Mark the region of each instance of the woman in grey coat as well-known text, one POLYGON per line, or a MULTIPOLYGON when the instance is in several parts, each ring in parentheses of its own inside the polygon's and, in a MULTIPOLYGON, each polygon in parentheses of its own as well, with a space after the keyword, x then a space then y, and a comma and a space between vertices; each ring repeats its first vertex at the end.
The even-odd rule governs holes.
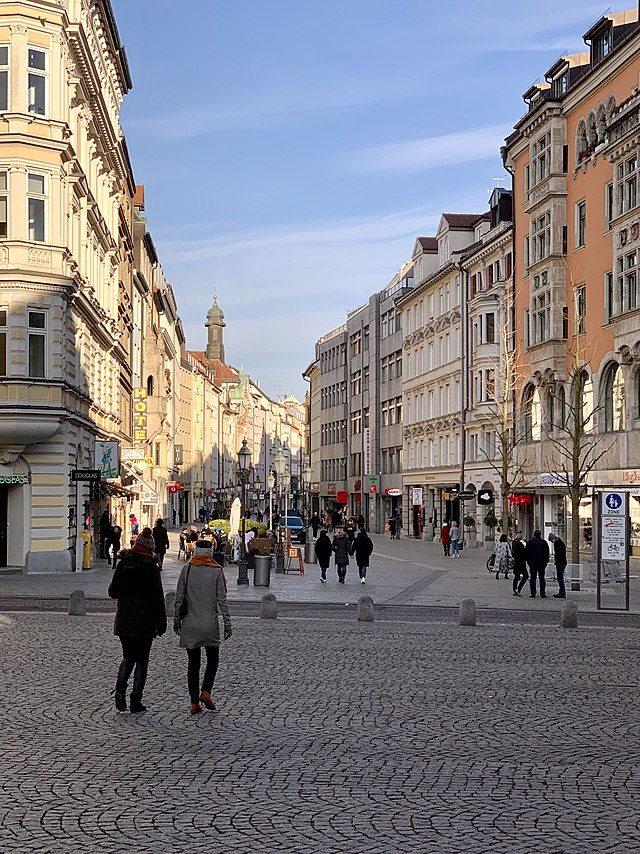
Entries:
POLYGON ((338 577, 338 582, 344 584, 349 563, 349 548, 350 544, 347 533, 343 530, 339 529, 333 538, 332 548, 335 555, 335 561, 338 577))
POLYGON ((180 637, 180 647, 186 648, 188 657, 187 680, 191 703, 191 715, 202 711, 201 703, 210 710, 216 710, 211 693, 219 662, 220 632, 218 618, 218 608, 223 617, 225 641, 232 636, 231 620, 226 595, 226 581, 221 567, 212 559, 211 542, 200 539, 195 545, 194 554, 190 562, 182 569, 177 586, 174 615, 174 630, 180 637), (207 663, 200 688, 201 647, 205 647, 207 663), (187 614, 181 620, 180 613, 184 601, 187 606, 187 614))

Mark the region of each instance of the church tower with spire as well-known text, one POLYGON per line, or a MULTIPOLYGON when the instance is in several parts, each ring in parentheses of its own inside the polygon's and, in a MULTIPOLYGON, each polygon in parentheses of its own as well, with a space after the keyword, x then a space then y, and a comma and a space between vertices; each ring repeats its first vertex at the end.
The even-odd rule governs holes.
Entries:
POLYGON ((223 339, 224 315, 217 303, 217 293, 214 291, 214 302, 212 307, 207 314, 207 319, 205 326, 208 331, 208 341, 205 353, 206 360, 214 360, 225 361, 223 339))

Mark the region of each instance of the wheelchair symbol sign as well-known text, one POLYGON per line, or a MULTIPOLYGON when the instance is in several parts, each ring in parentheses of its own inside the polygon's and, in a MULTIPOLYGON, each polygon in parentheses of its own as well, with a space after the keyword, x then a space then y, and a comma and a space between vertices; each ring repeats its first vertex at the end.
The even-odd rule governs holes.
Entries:
POLYGON ((615 492, 603 493, 602 508, 602 515, 607 516, 622 516, 626 515, 626 495, 615 492))

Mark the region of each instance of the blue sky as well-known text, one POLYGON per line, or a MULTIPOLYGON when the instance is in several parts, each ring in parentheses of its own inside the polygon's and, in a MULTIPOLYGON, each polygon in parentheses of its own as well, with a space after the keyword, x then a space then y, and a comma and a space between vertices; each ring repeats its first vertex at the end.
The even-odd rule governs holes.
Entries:
POLYGON ((415 236, 434 234, 441 212, 482 212, 497 177, 505 176, 498 153, 502 139, 525 110, 521 94, 563 54, 584 48, 581 36, 607 7, 582 0, 539 0, 529 9, 505 0, 323 0, 319 3, 302 0, 181 0, 178 17, 174 0, 111 0, 131 68, 134 88, 125 100, 122 117, 137 183, 145 185, 147 218, 165 272, 175 291, 190 349, 204 349, 207 334, 203 324, 215 290, 226 320, 225 341, 227 362, 244 369, 274 398, 292 392, 302 398, 307 387, 300 374, 313 359, 316 339, 344 322, 346 314, 388 283, 412 250, 415 236))

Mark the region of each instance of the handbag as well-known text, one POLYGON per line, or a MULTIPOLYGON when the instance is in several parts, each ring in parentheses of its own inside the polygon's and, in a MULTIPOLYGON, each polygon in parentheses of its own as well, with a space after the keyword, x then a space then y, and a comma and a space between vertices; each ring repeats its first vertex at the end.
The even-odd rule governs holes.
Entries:
POLYGON ((184 594, 179 610, 179 618, 182 622, 186 616, 188 612, 187 592, 188 586, 189 575, 191 567, 191 564, 188 565, 187 571, 184 594))

